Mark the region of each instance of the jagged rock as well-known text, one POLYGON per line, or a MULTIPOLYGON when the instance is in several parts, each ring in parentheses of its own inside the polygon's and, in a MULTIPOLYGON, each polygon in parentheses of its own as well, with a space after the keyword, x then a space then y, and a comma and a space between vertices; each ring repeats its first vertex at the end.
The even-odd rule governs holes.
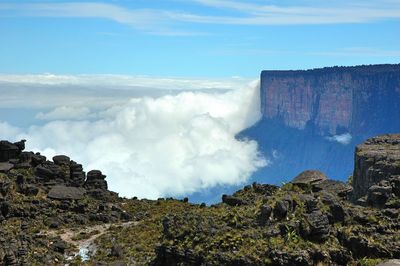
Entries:
POLYGON ((73 187, 69 187, 61 185, 57 185, 57 186, 52 187, 48 194, 48 197, 52 199, 63 200, 78 200, 83 198, 86 191, 84 188, 73 187))
POLYGON ((326 175, 320 171, 316 170, 307 170, 301 173, 292 180, 291 183, 297 185, 301 187, 307 187, 321 182, 328 179, 327 178, 326 175))
POLYGON ((230 206, 237 206, 246 205, 247 203, 247 202, 239 198, 233 196, 225 195, 225 193, 222 197, 222 202, 230 206))

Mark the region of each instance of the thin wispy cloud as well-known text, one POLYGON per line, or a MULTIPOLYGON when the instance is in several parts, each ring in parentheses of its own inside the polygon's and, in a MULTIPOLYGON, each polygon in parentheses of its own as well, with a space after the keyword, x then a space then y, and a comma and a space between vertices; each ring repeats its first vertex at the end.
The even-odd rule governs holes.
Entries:
POLYGON ((395 1, 374 1, 367 3, 363 3, 351 1, 347 2, 338 2, 329 4, 316 2, 312 5, 296 5, 291 6, 275 5, 264 5, 242 1, 206 0, 195 0, 191 3, 203 6, 211 10, 218 9, 222 11, 211 16, 206 13, 195 13, 184 10, 145 8, 129 8, 121 5, 101 3, 87 2, 54 3, 50 2, 43 3, 0 4, 1 16, 57 17, 84 18, 101 18, 110 20, 150 33, 168 35, 188 35, 205 34, 183 30, 185 23, 200 24, 247 25, 294 25, 317 24, 362 23, 384 20, 400 19, 400 3, 395 1), (224 12, 231 10, 235 11, 234 15, 230 12, 224 12))

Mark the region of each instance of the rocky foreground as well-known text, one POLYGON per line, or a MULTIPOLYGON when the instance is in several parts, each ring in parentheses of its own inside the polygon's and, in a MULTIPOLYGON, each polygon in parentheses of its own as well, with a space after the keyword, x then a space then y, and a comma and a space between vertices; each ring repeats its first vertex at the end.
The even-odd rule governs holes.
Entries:
POLYGON ((108 190, 105 177, 98 169, 84 173, 82 166, 64 155, 56 156, 50 161, 40 154, 24 151, 24 141, 14 143, 0 141, 0 264, 7 265, 235 265, 375 265, 396 265, 400 257, 400 135, 385 135, 370 139, 356 148, 354 175, 345 183, 328 179, 323 173, 314 170, 301 173, 291 182, 280 187, 264 184, 254 184, 246 187, 232 195, 223 195, 221 203, 210 206, 191 204, 188 200, 162 199, 153 201, 121 198, 115 193, 108 190))

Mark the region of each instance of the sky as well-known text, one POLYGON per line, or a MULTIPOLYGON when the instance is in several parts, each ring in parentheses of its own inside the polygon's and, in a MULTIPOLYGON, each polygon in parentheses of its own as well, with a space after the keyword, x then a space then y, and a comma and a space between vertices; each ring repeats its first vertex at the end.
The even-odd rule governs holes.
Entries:
POLYGON ((369 1, 347 0, 324 1, 306 0, 251 0, 247 1, 211 0, 187 0, 85 1, 2 1, 0 3, 0 73, 36 74, 41 73, 66 74, 117 74, 184 77, 230 77, 234 76, 257 77, 262 69, 299 69, 338 65, 351 65, 381 63, 398 63, 400 58, 400 0, 375 0, 369 1))
MULTIPOLYGON (((344 1, 284 0, 245 1, 205 0, 69 1, 0 1, 0 138, 15 141, 27 138, 27 149, 40 152, 50 159, 57 154, 65 154, 82 164, 86 170, 101 169, 107 176, 109 188, 122 196, 154 199, 167 196, 181 197, 193 194, 203 193, 205 202, 215 188, 227 189, 247 184, 255 172, 264 167, 273 167, 274 159, 260 153, 256 141, 235 138, 238 133, 254 124, 261 118, 259 95, 259 74, 264 69, 304 69, 340 65, 400 63, 400 0, 344 1)), ((332 136, 331 140, 346 145, 350 136, 332 136)))

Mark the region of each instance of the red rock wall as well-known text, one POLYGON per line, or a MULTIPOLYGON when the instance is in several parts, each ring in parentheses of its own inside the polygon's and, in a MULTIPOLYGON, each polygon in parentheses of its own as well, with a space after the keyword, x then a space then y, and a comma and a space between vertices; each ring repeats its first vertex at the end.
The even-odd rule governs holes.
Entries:
MULTIPOLYGON (((356 134, 376 127, 380 130, 385 130, 386 124, 390 122, 388 116, 392 115, 394 120, 396 115, 400 116, 400 65, 377 65, 373 66, 347 67, 338 67, 301 71, 263 71, 261 75, 261 109, 265 118, 282 120, 285 125, 303 130, 307 125, 312 126, 314 131, 321 135, 333 135, 348 132, 356 134)), ((390 129, 400 129, 400 123, 395 122, 390 129)))

